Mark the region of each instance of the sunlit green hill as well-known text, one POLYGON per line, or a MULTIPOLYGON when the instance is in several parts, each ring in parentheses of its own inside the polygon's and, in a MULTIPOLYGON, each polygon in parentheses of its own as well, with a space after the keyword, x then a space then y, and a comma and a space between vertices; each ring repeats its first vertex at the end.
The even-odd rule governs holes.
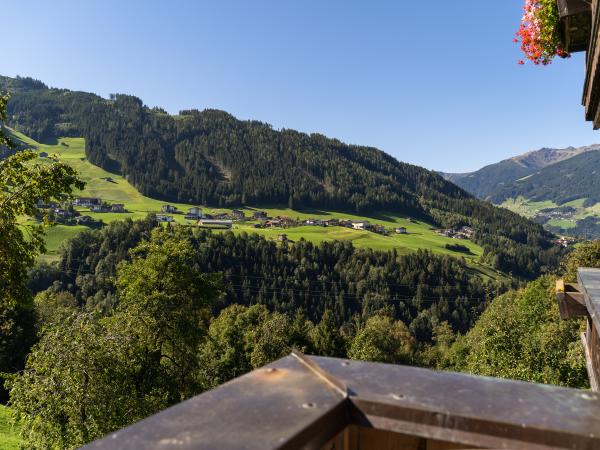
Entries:
MULTIPOLYGON (((435 233, 432 225, 423 221, 384 212, 370 216, 360 216, 341 212, 317 210, 292 210, 288 208, 264 208, 258 206, 241 208, 249 216, 256 210, 264 210, 271 216, 284 216, 303 219, 309 218, 322 219, 335 218, 357 220, 366 220, 373 224, 379 224, 389 229, 401 226, 407 228, 407 234, 383 236, 372 232, 339 227, 300 226, 286 229, 276 228, 258 229, 254 227, 255 221, 237 222, 232 229, 234 233, 246 232, 260 234, 276 240, 279 234, 285 233, 290 241, 295 241, 303 238, 316 243, 328 240, 351 240, 356 247, 365 247, 380 250, 388 250, 394 248, 403 253, 424 249, 440 254, 445 254, 466 258, 473 267, 489 276, 499 276, 498 272, 476 261, 483 252, 481 247, 468 240, 461 240, 460 244, 470 249, 468 253, 449 250, 446 245, 457 244, 457 240, 441 236, 435 233)), ((123 177, 100 168, 87 161, 84 148, 85 144, 83 138, 60 138, 54 143, 41 143, 13 130, 14 138, 38 153, 46 153, 50 156, 54 155, 77 169, 86 184, 86 189, 75 195, 97 197, 108 203, 124 203, 127 213, 91 213, 88 208, 77 208, 81 212, 105 223, 130 217, 134 219, 146 217, 147 213, 160 213, 162 207, 166 202, 143 196, 123 177)), ((47 240, 48 252, 47 258, 52 259, 57 253, 60 244, 70 237, 87 228, 83 225, 55 225, 48 230, 47 240)), ((176 223, 194 225, 193 221, 186 220, 183 215, 191 206, 200 206, 207 213, 226 212, 231 210, 179 203, 170 203, 178 208, 179 214, 172 214, 176 223)))

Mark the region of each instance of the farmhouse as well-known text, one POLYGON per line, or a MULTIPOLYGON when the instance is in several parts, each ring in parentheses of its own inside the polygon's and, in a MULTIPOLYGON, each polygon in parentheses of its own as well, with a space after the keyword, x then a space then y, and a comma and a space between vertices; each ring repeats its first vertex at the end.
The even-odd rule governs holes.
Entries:
POLYGON ((117 213, 124 213, 125 211, 125 205, 123 204, 112 204, 111 207, 111 211, 117 213))
POLYGON ((289 217, 285 216, 278 217, 278 218, 280 222, 280 226, 287 227, 291 227, 296 225, 296 221, 293 219, 289 217))
POLYGON ((190 220, 197 220, 201 218, 202 216, 202 212, 201 208, 197 207, 192 207, 190 208, 189 208, 185 216, 185 219, 190 220))
POLYGON ((465 226, 464 226, 457 230, 457 233, 462 235, 465 238, 470 239, 472 236, 474 232, 474 231, 471 227, 465 226))
POLYGON ((201 219, 197 222, 197 226, 201 228, 205 228, 226 229, 230 229, 232 226, 232 220, 205 219, 201 219))
POLYGON ((36 207, 39 209, 54 209, 58 207, 58 205, 56 202, 52 202, 46 203, 41 199, 39 199, 36 204, 36 207))
POLYGON ((395 229, 395 233, 398 234, 407 234, 407 229, 404 227, 398 227, 395 229))
POLYGON ((357 230, 368 230, 370 227, 370 225, 368 221, 353 221, 352 223, 352 227, 357 230))
POLYGON ((75 216, 75 212, 71 210, 70 210, 58 208, 54 209, 55 216, 56 215, 61 218, 71 218, 75 216))
POLYGON ((79 197, 73 201, 73 205, 75 206, 86 207, 90 207, 96 205, 101 205, 102 202, 100 198, 90 197, 79 197))
POLYGON ((264 211, 255 211, 253 214, 253 218, 256 220, 267 219, 267 213, 264 211))
POLYGON ((232 217, 237 220, 244 220, 245 218, 245 214, 243 211, 234 209, 233 211, 232 209, 232 217))
POLYGON ((161 208, 161 212, 166 213, 173 213, 177 212, 177 208, 175 206, 167 204, 168 205, 163 205, 161 208))
POLYGON ((164 222, 170 223, 175 221, 174 220, 173 216, 162 214, 158 214, 157 213, 156 218, 159 223, 164 222))
POLYGON ((277 227, 281 226, 282 223, 280 219, 273 219, 265 221, 264 226, 267 227, 277 227))
POLYGON ((100 213, 104 213, 109 212, 111 211, 111 207, 110 205, 106 205, 100 204, 98 205, 94 205, 90 207, 90 211, 100 213))
POLYGON ((192 207, 188 209, 187 213, 191 215, 201 216, 202 214, 202 209, 199 207, 192 207))
POLYGON ((456 230, 455 228, 437 230, 436 232, 438 235, 455 239, 471 239, 474 233, 473 229, 467 226, 464 226, 456 230))
POLYGON ((388 235, 388 231, 385 228, 385 227, 379 224, 375 224, 371 226, 370 230, 375 233, 387 236, 388 235))

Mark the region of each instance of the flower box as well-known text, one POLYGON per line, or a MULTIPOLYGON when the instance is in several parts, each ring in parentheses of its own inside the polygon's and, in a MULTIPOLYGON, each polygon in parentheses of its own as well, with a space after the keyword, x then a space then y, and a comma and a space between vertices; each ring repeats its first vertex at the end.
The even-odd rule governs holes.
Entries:
POLYGON ((557 0, 559 16, 561 21, 561 39, 565 50, 569 53, 584 51, 588 49, 591 32, 591 6, 589 0, 557 0))

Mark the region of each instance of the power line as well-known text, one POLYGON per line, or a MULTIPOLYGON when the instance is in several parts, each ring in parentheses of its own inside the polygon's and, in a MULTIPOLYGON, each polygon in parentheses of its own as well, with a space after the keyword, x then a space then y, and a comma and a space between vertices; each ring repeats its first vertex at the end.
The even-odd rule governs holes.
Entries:
MULTIPOLYGON (((463 284, 456 284, 436 285, 425 283, 418 283, 414 284, 404 283, 391 283, 387 282, 383 283, 377 282, 378 286, 393 287, 407 287, 415 289, 419 287, 438 288, 446 289, 451 288, 458 288, 467 287, 472 284, 468 281, 463 284)), ((231 277, 245 279, 255 279, 278 282, 286 279, 286 277, 282 275, 277 277, 269 277, 254 275, 244 275, 231 273, 227 273, 227 269, 211 273, 223 273, 224 277, 227 278, 231 277)), ((299 280, 299 282, 307 282, 318 284, 329 284, 336 286, 340 283, 345 283, 348 281, 341 280, 337 281, 331 280, 305 279, 303 280, 299 280)), ((95 272, 77 269, 77 272, 90 273, 95 273, 95 272)), ((81 261, 83 260, 74 258, 69 261, 83 262, 81 261)), ((58 271, 64 273, 68 273, 65 271, 58 271)), ((289 275, 294 276, 291 273, 289 275)))

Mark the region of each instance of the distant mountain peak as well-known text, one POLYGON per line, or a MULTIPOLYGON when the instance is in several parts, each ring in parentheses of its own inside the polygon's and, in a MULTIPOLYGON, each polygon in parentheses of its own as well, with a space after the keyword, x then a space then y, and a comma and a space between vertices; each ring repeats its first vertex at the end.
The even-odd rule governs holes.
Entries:
POLYGON ((488 165, 476 171, 468 173, 439 173, 446 179, 458 185, 469 192, 480 198, 486 199, 495 193, 501 187, 530 176, 545 168, 585 153, 600 150, 600 144, 592 144, 587 146, 559 148, 543 148, 527 152, 501 161, 497 163, 488 165))
POLYGON ((516 156, 509 159, 514 161, 526 167, 531 168, 540 169, 583 153, 600 150, 600 144, 593 144, 588 146, 576 147, 570 146, 562 149, 552 148, 543 148, 525 153, 521 155, 516 156))

